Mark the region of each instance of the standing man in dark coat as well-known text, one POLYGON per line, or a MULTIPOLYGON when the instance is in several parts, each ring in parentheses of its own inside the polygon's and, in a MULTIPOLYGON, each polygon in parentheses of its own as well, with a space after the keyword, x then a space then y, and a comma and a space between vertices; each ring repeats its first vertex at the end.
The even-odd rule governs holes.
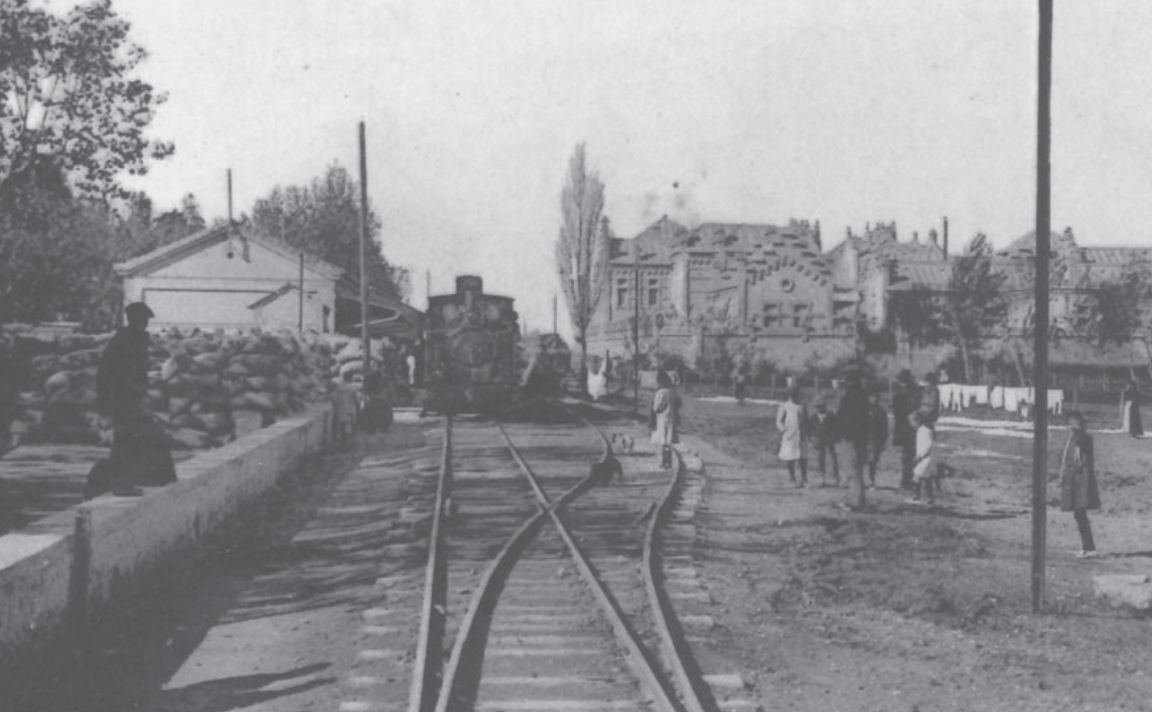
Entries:
POLYGON ((925 376, 921 392, 921 399, 918 411, 921 417, 922 423, 935 432, 935 427, 940 411, 940 398, 937 375, 933 372, 928 372, 925 376))
POLYGON ((1098 510, 1101 505, 1095 472, 1093 438, 1087 433, 1083 414, 1073 411, 1067 415, 1070 431, 1062 453, 1060 464, 1061 496, 1061 510, 1072 512, 1080 533, 1082 546, 1079 557, 1090 558, 1097 556, 1091 527, 1087 514, 1088 510, 1098 510))
POLYGON ((869 403, 859 374, 851 373, 845 378, 845 391, 837 412, 836 419, 841 439, 846 442, 851 486, 854 490, 853 502, 848 505, 851 509, 862 509, 865 505, 865 494, 864 471, 868 456, 870 430, 869 425, 869 403))
POLYGON ((114 432, 110 463, 113 491, 118 496, 139 496, 143 493, 138 484, 157 485, 175 481, 175 473, 170 454, 167 450, 163 433, 146 410, 143 402, 147 392, 150 339, 147 329, 148 322, 154 315, 150 308, 142 302, 134 302, 125 307, 127 326, 119 330, 105 348, 100 360, 97 378, 98 406, 102 415, 111 416, 114 432))
POLYGON ((910 371, 906 369, 899 373, 893 395, 892 406, 894 419, 892 445, 901 449, 901 473, 900 486, 904 489, 913 489, 913 468, 915 457, 915 431, 909 421, 909 416, 918 408, 920 401, 920 393, 910 371))
POLYGON ((822 400, 816 403, 816 410, 807 424, 807 428, 810 434, 812 444, 816 451, 818 465, 822 477, 821 487, 827 486, 826 467, 826 459, 830 459, 835 486, 839 487, 841 483, 838 457, 835 449, 838 438, 835 416, 826 410, 826 405, 822 400))

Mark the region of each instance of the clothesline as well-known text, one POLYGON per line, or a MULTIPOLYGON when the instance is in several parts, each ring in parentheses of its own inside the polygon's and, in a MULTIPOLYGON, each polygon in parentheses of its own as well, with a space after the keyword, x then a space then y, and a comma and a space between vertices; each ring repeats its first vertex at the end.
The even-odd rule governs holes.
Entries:
MULTIPOLYGON (((1022 405, 1035 403, 1035 388, 1027 387, 985 386, 949 383, 938 385, 941 408, 956 411, 964 410, 975 405, 988 405, 994 409, 1003 409, 1009 412, 1019 412, 1022 405)), ((1064 398, 1064 390, 1049 388, 1048 393, 1048 410, 1056 415, 1062 413, 1064 398)))

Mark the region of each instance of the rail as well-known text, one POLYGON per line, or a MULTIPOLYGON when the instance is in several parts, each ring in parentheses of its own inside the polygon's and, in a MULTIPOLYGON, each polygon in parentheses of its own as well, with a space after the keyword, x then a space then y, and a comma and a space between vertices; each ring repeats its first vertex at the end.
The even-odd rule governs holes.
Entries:
POLYGON ((446 578, 447 570, 443 560, 444 552, 442 528, 451 480, 451 453, 452 421, 450 416, 445 415, 445 427, 440 471, 438 476, 436 496, 429 541, 419 636, 408 705, 409 712, 422 712, 430 708, 434 700, 442 655, 437 651, 431 655, 429 649, 433 641, 440 640, 444 626, 446 595, 446 578))
POLYGON ((501 425, 500 430, 514 458, 534 489, 572 555, 583 580, 600 606, 618 642, 627 654, 626 658, 633 672, 637 676, 656 705, 656 709, 668 712, 679 712, 681 708, 667 689, 638 636, 626 621, 623 613, 604 583, 596 574, 588 560, 557 513, 557 509, 565 504, 569 494, 582 486, 590 486, 592 478, 590 474, 553 506, 541 488, 534 473, 501 425))

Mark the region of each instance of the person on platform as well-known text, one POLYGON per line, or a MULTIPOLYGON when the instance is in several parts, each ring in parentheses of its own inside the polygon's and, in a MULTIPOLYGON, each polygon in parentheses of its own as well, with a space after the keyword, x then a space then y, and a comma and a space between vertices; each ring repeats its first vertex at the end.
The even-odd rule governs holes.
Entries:
POLYGON ((672 468, 672 445, 678 441, 678 434, 680 399, 667 372, 662 369, 657 372, 657 388, 650 413, 650 423, 653 429, 652 440, 660 449, 660 466, 664 469, 672 468))
POLYGON ((840 437, 846 445, 850 482, 853 491, 851 500, 847 506, 852 509, 863 509, 865 504, 864 470, 868 454, 869 430, 868 422, 869 408, 868 399, 859 374, 853 372, 848 374, 844 381, 844 392, 837 411, 836 420, 840 437))
POLYGON ((876 485, 876 474, 879 460, 886 446, 889 432, 887 410, 880 404, 880 397, 878 393, 871 393, 869 400, 868 428, 869 432, 868 445, 868 464, 869 488, 874 489, 876 485))
POLYGON ((822 479, 821 487, 827 487, 827 460, 830 460, 835 486, 840 487, 839 462, 836 447, 839 437, 835 415, 828 411, 826 405, 823 401, 818 401, 815 405, 815 412, 811 417, 809 423, 809 431, 811 440, 817 456, 817 464, 820 470, 822 479))
POLYGON ((798 487, 805 487, 807 483, 807 468, 806 447, 808 424, 807 407, 800 402, 800 392, 798 388, 791 388, 788 394, 788 400, 782 404, 777 413, 776 426, 780 434, 780 446, 778 455, 785 463, 792 483, 798 487), (800 470, 800 478, 798 481, 796 474, 797 462, 800 470))
POLYGON ((915 459, 915 432, 908 418, 917 408, 921 399, 919 389, 910 371, 905 369, 898 374, 893 394, 892 410, 894 419, 892 445, 901 449, 901 472, 900 487, 910 491, 913 487, 913 466, 915 459))
POLYGON ((150 337, 147 331, 149 320, 155 316, 144 302, 134 302, 125 307, 126 327, 119 329, 107 345, 100 359, 97 374, 97 407, 102 416, 112 418, 113 440, 109 462, 113 493, 118 496, 140 496, 143 492, 138 485, 160 485, 175 481, 175 469, 164 433, 144 407, 144 401, 148 388, 150 337))
POLYGON ((1122 394, 1122 411, 1123 424, 1122 429, 1126 431, 1134 438, 1140 438, 1144 436, 1139 406, 1139 389, 1137 381, 1133 379, 1128 382, 1122 394))
POLYGON ((1059 475, 1061 483, 1061 510, 1072 512, 1079 530, 1082 546, 1078 556, 1082 558, 1096 557, 1096 549, 1087 511, 1100 509, 1100 502, 1094 464, 1094 446, 1092 437, 1087 433, 1083 415, 1075 410, 1067 414, 1070 431, 1062 452, 1059 475))

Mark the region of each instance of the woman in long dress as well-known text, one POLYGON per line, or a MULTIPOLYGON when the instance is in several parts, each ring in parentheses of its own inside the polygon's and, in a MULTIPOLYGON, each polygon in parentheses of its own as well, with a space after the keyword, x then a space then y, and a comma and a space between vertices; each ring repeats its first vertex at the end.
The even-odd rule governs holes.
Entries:
POLYGON ((798 487, 807 486, 807 464, 805 448, 808 414, 805 406, 800 403, 800 395, 798 387, 789 390, 789 400, 779 407, 776 419, 776 426, 781 435, 778 455, 786 464, 791 481, 798 487), (800 480, 797 482, 796 471, 799 462, 800 480))
POLYGON ((679 411, 680 403, 679 397, 666 371, 660 370, 657 375, 657 383, 658 389, 655 394, 651 412, 654 430, 652 436, 653 443, 659 446, 661 455, 660 466, 667 469, 672 467, 672 444, 678 442, 679 411))
POLYGON ((1144 436, 1139 408, 1139 393, 1137 381, 1131 380, 1123 392, 1123 426, 1135 439, 1144 436))

